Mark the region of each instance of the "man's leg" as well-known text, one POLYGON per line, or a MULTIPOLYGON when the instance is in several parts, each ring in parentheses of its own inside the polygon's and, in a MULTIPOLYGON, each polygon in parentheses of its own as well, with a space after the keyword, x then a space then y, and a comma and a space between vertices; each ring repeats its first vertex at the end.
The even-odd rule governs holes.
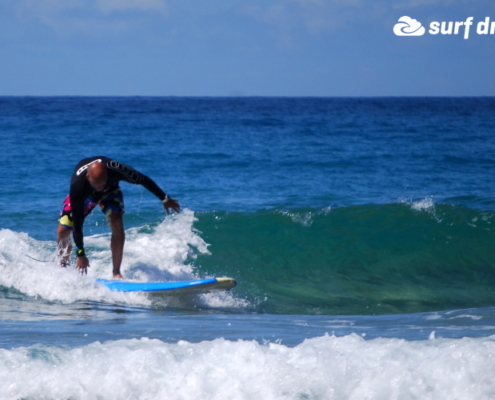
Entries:
POLYGON ((71 195, 67 195, 63 203, 63 206, 60 215, 59 224, 57 230, 57 242, 60 265, 65 268, 69 264, 72 247, 71 235, 72 231, 71 209, 70 196, 71 195))
MULTIPOLYGON (((68 194, 63 203, 63 207, 60 215, 59 224, 57 230, 57 243, 60 260, 60 266, 65 267, 69 264, 72 248, 72 241, 71 237, 73 224, 72 219, 72 212, 70 196, 68 194)), ((96 205, 92 200, 86 198, 85 203, 84 218, 93 210, 96 205)))
POLYGON ((125 240, 125 234, 123 220, 123 213, 119 211, 113 211, 108 217, 110 226, 112 230, 111 243, 112 258, 113 270, 113 274, 114 278, 118 278, 122 279, 123 277, 121 274, 120 269, 123 257, 123 252, 125 240))
POLYGON ((125 240, 125 234, 123 221, 124 209, 123 193, 118 187, 99 202, 102 211, 107 217, 108 223, 112 230, 111 244, 113 271, 114 278, 121 279, 123 278, 120 271, 123 256, 123 252, 125 240))
POLYGON ((72 230, 68 228, 61 224, 59 224, 57 230, 57 243, 60 260, 60 265, 65 268, 69 263, 71 251, 72 251, 72 247, 71 236, 72 230))

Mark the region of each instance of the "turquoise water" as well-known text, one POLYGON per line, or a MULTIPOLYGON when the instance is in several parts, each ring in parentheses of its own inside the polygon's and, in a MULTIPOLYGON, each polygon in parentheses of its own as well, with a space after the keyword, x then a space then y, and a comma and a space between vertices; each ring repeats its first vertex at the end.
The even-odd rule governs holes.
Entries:
POLYGON ((401 203, 382 205, 364 205, 318 210, 308 209, 259 211, 250 214, 218 212, 200 213, 195 227, 200 230, 205 241, 211 244, 211 255, 202 255, 195 261, 205 273, 235 276, 248 286, 240 285, 237 292, 268 298, 257 307, 259 312, 290 314, 362 314, 407 313, 489 306, 495 302, 493 288, 495 283, 493 242, 494 234, 494 213, 468 209, 460 206, 436 205, 429 199, 414 203, 401 203))
POLYGON ((0 172, 0 375, 9 383, 4 398, 265 398, 269 399, 432 398, 486 399, 495 397, 493 347, 495 298, 494 213, 495 100, 491 98, 70 98, 5 98, 0 98, 0 143, 3 149, 0 172), (96 210, 85 221, 86 246, 91 265, 88 276, 80 277, 74 269, 61 270, 57 265, 55 243, 56 220, 75 164, 82 158, 101 153, 131 165, 154 179, 167 193, 181 201, 183 213, 166 217, 158 199, 141 187, 124 184, 127 239, 122 270, 126 277, 149 280, 177 280, 226 275, 237 279, 238 285, 231 292, 182 297, 113 293, 95 283, 95 279, 111 276, 110 234, 103 215, 96 210))

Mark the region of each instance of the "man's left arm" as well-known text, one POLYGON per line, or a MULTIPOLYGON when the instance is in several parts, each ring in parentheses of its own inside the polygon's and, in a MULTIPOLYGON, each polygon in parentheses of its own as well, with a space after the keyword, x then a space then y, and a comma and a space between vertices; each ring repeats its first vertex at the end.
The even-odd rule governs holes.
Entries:
POLYGON ((139 184, 143 186, 161 200, 168 215, 170 212, 170 208, 178 214, 180 211, 180 205, 178 201, 172 198, 165 193, 152 179, 131 167, 127 165, 113 161, 109 161, 108 167, 120 173, 120 174, 126 182, 134 184, 139 184))

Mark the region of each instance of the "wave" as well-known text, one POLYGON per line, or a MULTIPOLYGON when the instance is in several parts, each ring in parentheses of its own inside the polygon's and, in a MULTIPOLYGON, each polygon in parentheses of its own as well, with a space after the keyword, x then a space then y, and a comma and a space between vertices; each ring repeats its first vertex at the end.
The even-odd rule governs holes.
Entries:
POLYGON ((146 307, 186 309, 211 309, 239 313, 303 314, 324 315, 363 315, 424 312, 490 306, 495 305, 495 254, 493 248, 495 213, 442 204, 434 204, 430 198, 415 202, 402 201, 394 204, 352 206, 333 209, 264 210, 250 213, 235 213, 216 211, 195 213, 189 210, 149 225, 128 229, 122 272, 129 278, 148 280, 179 280, 223 276, 234 277, 239 284, 230 292, 209 294, 190 299, 109 292, 95 283, 95 277, 109 278, 111 272, 110 233, 87 236, 86 243, 91 262, 88 276, 82 277, 73 269, 61 270, 56 264, 55 241, 37 241, 26 234, 5 229, 0 231, 0 296, 4 298, 17 294, 50 302, 69 304, 84 301, 125 304, 146 307))
POLYGON ((492 339, 433 340, 414 342, 397 339, 377 339, 366 341, 360 336, 354 334, 343 337, 325 336, 309 339, 292 348, 276 343, 264 345, 254 341, 218 339, 196 343, 181 341, 172 344, 146 338, 93 343, 75 348, 40 345, 10 349, 0 349, 0 373, 6 383, 2 391, 3 398, 69 398, 73 399, 94 398, 162 398, 173 399, 196 398, 221 399, 229 398, 308 399, 392 398, 409 399, 424 398, 489 399, 493 394, 492 376, 494 343, 492 339))
MULTIPOLYGON (((85 236, 85 244, 90 262, 87 276, 82 276, 73 268, 59 268, 55 241, 41 241, 31 238, 28 234, 0 228, 0 299, 20 301, 17 316, 11 313, 4 315, 0 306, 0 315, 6 318, 36 319, 40 318, 39 311, 29 305, 31 299, 36 299, 49 305, 56 315, 60 310, 52 304, 76 305, 70 309, 76 313, 80 313, 77 304, 83 302, 91 302, 94 309, 102 308, 102 304, 115 304, 159 308, 197 309, 242 310, 247 306, 245 300, 235 298, 231 292, 217 292, 192 296, 150 296, 140 293, 125 293, 113 292, 96 283, 95 278, 111 279, 111 270, 110 233, 85 236)), ((195 219, 193 211, 185 210, 182 214, 170 217, 156 223, 126 230, 125 256, 122 266, 122 272, 127 278, 148 281, 175 281, 196 279, 203 277, 196 274, 190 262, 200 253, 208 253, 207 245, 191 227, 195 219)))
POLYGON ((495 254, 492 250, 494 237, 494 213, 435 203, 430 198, 415 202, 402 201, 394 204, 353 206, 334 209, 267 210, 249 214, 221 212, 209 212, 197 214, 198 220, 194 226, 209 245, 210 255, 199 255, 194 263, 202 273, 223 274, 236 277, 239 283, 237 292, 257 304, 257 311, 264 313, 299 314, 375 314, 420 312, 486 306, 495 304, 495 254))

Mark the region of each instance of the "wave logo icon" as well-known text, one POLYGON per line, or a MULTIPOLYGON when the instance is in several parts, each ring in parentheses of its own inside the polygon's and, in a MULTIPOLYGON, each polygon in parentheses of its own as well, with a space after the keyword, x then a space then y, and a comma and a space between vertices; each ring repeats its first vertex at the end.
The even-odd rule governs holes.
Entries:
POLYGON ((402 16, 404 17, 399 18, 398 23, 395 24, 393 31, 397 36, 421 36, 425 34, 425 29, 420 22, 415 19, 411 18, 407 16, 402 16))

